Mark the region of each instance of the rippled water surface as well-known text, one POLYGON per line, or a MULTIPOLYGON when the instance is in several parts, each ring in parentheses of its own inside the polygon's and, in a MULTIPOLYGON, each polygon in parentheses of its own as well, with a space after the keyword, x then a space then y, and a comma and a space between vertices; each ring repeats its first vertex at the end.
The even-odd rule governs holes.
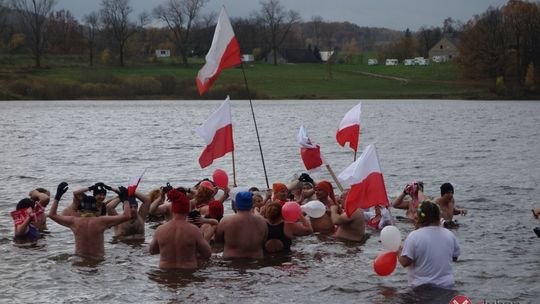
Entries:
MULTIPOLYGON (((199 179, 210 176, 215 168, 226 169, 233 180, 230 155, 218 160, 210 168, 200 169, 197 162, 204 141, 191 133, 218 106, 219 101, 49 101, 45 102, 0 102, 0 291, 0 303, 34 302, 69 303, 103 302, 124 303, 173 302, 248 303, 448 303, 448 297, 436 291, 414 292, 407 287, 406 270, 399 266, 390 277, 379 277, 373 273, 373 259, 383 248, 376 233, 362 246, 340 242, 329 237, 314 235, 295 240, 291 257, 255 262, 236 262, 224 260, 218 250, 201 269, 192 273, 162 272, 157 268, 159 257, 146 254, 154 229, 147 225, 145 242, 127 243, 112 241, 112 231, 106 231, 105 260, 100 262, 85 260, 73 255, 74 245, 71 231, 50 221, 48 234, 31 246, 16 246, 12 241, 13 227, 9 213, 31 188, 42 187, 54 190, 59 182, 68 180, 71 189, 87 186, 99 181, 119 186, 143 168, 149 168, 139 188, 146 191, 170 181, 174 185, 191 185, 199 179)), ((462 247, 461 260, 454 264, 457 293, 465 294, 473 301, 513 301, 523 303, 537 303, 540 296, 540 241, 531 230, 540 223, 532 218, 530 207, 540 207, 540 102, 426 101, 363 101, 361 147, 376 142, 389 196, 393 197, 412 179, 424 180, 428 196, 437 196, 440 184, 449 181, 454 183, 457 206, 470 209, 468 216, 457 218, 461 225, 455 232, 462 247)), ((277 181, 288 182, 293 174, 303 172, 296 139, 299 125, 304 123, 312 140, 320 144, 324 156, 337 174, 353 161, 350 149, 339 148, 333 136, 341 117, 358 101, 255 101, 254 105, 270 183, 277 181)), ((266 186, 248 101, 232 101, 237 178, 238 186, 266 186)), ((404 237, 413 227, 401 221, 398 225, 404 237)), ((331 179, 327 171, 313 173, 315 179, 331 179)), ((69 192, 61 202, 60 210, 72 200, 69 192)), ((399 209, 394 215, 404 215, 399 209)))

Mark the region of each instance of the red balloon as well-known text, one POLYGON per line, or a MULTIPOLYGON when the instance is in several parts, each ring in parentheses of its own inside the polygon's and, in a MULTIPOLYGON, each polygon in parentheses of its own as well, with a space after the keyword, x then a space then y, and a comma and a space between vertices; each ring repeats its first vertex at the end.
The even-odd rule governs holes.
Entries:
POLYGON ((391 252, 387 252, 379 254, 376 258, 374 262, 374 270, 378 275, 383 276, 387 276, 391 274, 395 269, 397 264, 397 252, 389 251, 391 252))
POLYGON ((286 202, 282 207, 282 215, 285 220, 289 222, 296 222, 300 216, 302 211, 300 206, 298 203, 289 201, 291 202, 286 202))
POLYGON ((199 186, 205 187, 210 189, 214 190, 214 187, 212 183, 208 181, 204 181, 202 182, 201 182, 199 186))
POLYGON ((228 176, 226 172, 224 170, 220 169, 216 169, 213 173, 212 180, 213 178, 213 180, 219 188, 226 189, 228 185, 228 176))

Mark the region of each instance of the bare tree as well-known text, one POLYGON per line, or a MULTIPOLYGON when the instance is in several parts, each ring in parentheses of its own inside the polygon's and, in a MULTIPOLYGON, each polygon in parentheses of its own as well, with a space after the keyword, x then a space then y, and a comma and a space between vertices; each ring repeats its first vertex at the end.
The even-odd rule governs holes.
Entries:
POLYGON ((32 52, 35 58, 35 66, 39 68, 41 67, 41 59, 45 51, 47 39, 46 33, 47 25, 47 17, 52 11, 56 3, 56 0, 11 0, 11 5, 20 15, 22 24, 27 31, 27 34, 30 39, 32 52))
POLYGON ((172 32, 176 46, 181 55, 183 64, 186 66, 188 65, 188 56, 191 49, 191 34, 193 26, 200 13, 201 9, 209 0, 168 0, 166 4, 157 6, 153 11, 154 17, 164 22, 171 32, 172 32))
POLYGON ((96 41, 96 36, 99 30, 99 16, 97 12, 93 12, 88 15, 84 16, 83 20, 86 27, 85 36, 88 48, 89 54, 89 62, 90 66, 93 66, 94 58, 94 52, 96 41))
POLYGON ((258 14, 258 17, 267 35, 268 42, 273 52, 273 61, 274 65, 277 65, 277 51, 291 30, 292 26, 296 23, 300 21, 299 13, 293 10, 285 11, 284 7, 280 4, 279 0, 269 0, 265 2, 261 1, 261 9, 258 14))
POLYGON ((134 22, 131 22, 129 16, 132 12, 133 8, 129 5, 130 0, 103 0, 101 4, 100 17, 101 23, 103 24, 105 32, 111 35, 111 36, 117 44, 119 55, 120 66, 124 66, 125 47, 130 37, 136 32, 137 26, 134 22))
POLYGON ((0 39, 3 40, 4 40, 4 34, 6 31, 6 23, 7 9, 7 5, 5 1, 6 0, 0 0, 0 39))
POLYGON ((314 42, 316 47, 320 47, 321 33, 321 29, 323 22, 324 22, 322 17, 320 16, 314 16, 311 21, 312 23, 313 33, 315 41, 314 42))

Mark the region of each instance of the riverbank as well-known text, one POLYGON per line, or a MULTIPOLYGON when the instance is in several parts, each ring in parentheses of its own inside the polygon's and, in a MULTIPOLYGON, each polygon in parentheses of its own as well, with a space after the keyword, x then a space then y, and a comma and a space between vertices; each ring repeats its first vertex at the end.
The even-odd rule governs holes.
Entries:
MULTIPOLYGON (((201 59, 194 59, 188 68, 168 60, 149 62, 128 62, 126 67, 120 67, 100 64, 89 68, 85 57, 73 56, 48 56, 43 60, 45 68, 37 69, 31 67, 32 62, 29 56, 0 55, 0 100, 47 100, 110 99, 118 100, 127 99, 222 99, 228 94, 234 99, 248 99, 248 94, 245 85, 242 70, 238 68, 223 71, 213 87, 201 98, 198 93, 195 82, 196 75, 203 63, 201 59)), ((489 81, 475 81, 463 79, 458 68, 451 63, 422 66, 371 66, 356 64, 285 64, 276 66, 265 63, 255 63, 244 67, 252 99, 508 99, 492 93, 490 89, 492 85, 489 81)))

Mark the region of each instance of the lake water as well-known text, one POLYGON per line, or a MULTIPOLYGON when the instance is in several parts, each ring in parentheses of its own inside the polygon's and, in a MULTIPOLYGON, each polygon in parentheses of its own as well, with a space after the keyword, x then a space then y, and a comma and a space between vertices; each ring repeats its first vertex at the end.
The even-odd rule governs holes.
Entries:
MULTIPOLYGON (((197 161, 203 146, 202 139, 191 133, 222 102, 218 101, 19 101, 0 103, 0 237, 0 303, 42 302, 63 303, 108 302, 115 303, 198 303, 449 303, 439 292, 413 292, 407 285, 406 270, 399 265, 390 277, 378 277, 373 270, 374 257, 383 250, 378 233, 373 233, 365 245, 348 244, 326 237, 316 235, 295 239, 291 257, 255 262, 232 262, 223 259, 219 251, 199 270, 192 273, 163 272, 158 269, 159 256, 149 256, 146 249, 155 230, 147 224, 145 243, 125 243, 112 241, 112 231, 106 231, 105 261, 93 263, 73 255, 74 245, 71 231, 49 220, 49 233, 32 246, 20 247, 12 243, 13 227, 9 212, 15 209, 16 203, 35 187, 45 187, 54 192, 58 183, 65 180, 70 183, 70 190, 100 181, 113 185, 125 185, 129 177, 148 167, 139 189, 146 191, 169 182, 175 186, 187 186, 223 167, 233 179, 230 154, 201 170, 197 161)), ((411 180, 424 180, 427 195, 437 196, 440 184, 448 181, 454 184, 457 206, 469 209, 467 217, 458 217, 461 227, 454 231, 461 245, 462 257, 454 266, 457 293, 466 295, 474 302, 512 301, 522 303, 540 303, 540 241, 531 230, 540 223, 532 218, 530 208, 540 205, 540 102, 405 100, 363 101, 361 149, 371 142, 376 144, 389 196, 393 197, 411 180)), ((320 145, 324 156, 338 175, 353 159, 352 150, 338 146, 334 138, 337 125, 343 116, 358 101, 253 101, 270 183, 290 180, 293 174, 304 172, 295 138, 300 124, 304 124, 312 140, 320 145)), ((232 100, 237 180, 238 186, 266 188, 249 102, 232 100)), ((397 222, 404 238, 413 225, 397 222)), ((325 170, 312 174, 315 180, 331 178, 325 170)), ((63 197, 60 210, 72 200, 71 190, 63 197)), ((403 210, 395 210, 393 215, 404 215, 403 210)))

